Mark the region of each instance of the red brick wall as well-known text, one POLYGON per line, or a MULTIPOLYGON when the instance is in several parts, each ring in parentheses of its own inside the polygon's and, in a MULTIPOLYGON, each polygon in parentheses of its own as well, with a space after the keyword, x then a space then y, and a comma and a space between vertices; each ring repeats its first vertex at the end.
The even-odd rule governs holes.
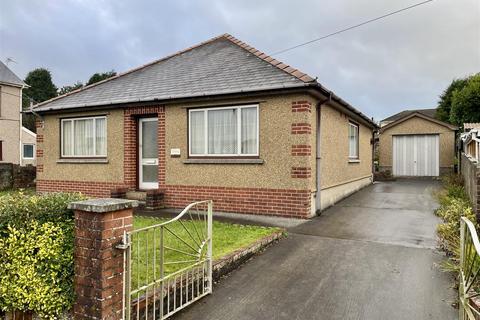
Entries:
POLYGON ((214 200, 214 211, 270 215, 279 215, 287 217, 306 218, 310 215, 311 195, 309 190, 262 189, 258 188, 235 188, 213 187, 189 186, 166 186, 165 201, 165 207, 182 208, 192 202, 208 199, 214 200))
MULTIPOLYGON (((80 192, 86 195, 93 197, 109 197, 112 189, 125 186, 123 183, 105 182, 81 181, 55 180, 37 180, 37 184, 36 186, 37 192, 80 192)), ((38 172, 38 166, 37 169, 38 172)))
POLYGON ((73 310, 74 319, 121 319, 122 315, 124 264, 123 251, 114 248, 115 244, 120 243, 125 231, 131 231, 133 222, 132 208, 103 213, 98 213, 75 210, 75 229, 74 264, 75 274, 74 279, 76 298, 73 310))
MULTIPOLYGON (((255 214, 272 215, 277 215, 289 217, 306 218, 310 213, 310 190, 304 190, 272 189, 250 188, 237 188, 215 187, 167 185, 164 189, 165 193, 165 206, 173 208, 182 208, 192 202, 208 199, 214 200, 214 209, 218 211, 255 214)), ((58 191, 71 192, 80 192, 93 197, 109 197, 112 189, 125 186, 120 183, 92 182, 39 180, 37 183, 37 190, 41 192, 54 192, 58 191)))

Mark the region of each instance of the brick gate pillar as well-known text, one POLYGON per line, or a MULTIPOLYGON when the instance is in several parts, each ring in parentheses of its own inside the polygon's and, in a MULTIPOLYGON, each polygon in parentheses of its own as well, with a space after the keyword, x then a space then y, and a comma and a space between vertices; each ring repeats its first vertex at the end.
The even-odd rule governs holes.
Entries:
POLYGON ((133 222, 133 208, 138 205, 136 201, 120 199, 94 199, 85 201, 73 202, 68 207, 74 210, 75 218, 74 271, 75 269, 74 282, 76 298, 74 306, 74 319, 122 319, 123 277, 124 268, 123 251, 114 247, 121 242, 124 231, 131 231, 133 222))

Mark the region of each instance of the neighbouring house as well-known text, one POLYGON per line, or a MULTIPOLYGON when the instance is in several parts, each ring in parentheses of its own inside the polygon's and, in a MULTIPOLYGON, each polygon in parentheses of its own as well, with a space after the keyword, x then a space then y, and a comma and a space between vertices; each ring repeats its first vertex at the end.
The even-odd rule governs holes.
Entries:
POLYGON ((103 81, 36 105, 33 110, 39 116, 37 136, 37 190, 41 192, 64 191, 79 191, 95 197, 108 197, 114 188, 127 188, 131 190, 161 190, 165 207, 180 208, 195 200, 213 199, 217 211, 285 216, 307 218, 372 182, 372 139, 376 123, 304 73, 278 61, 233 37, 226 34, 103 81))
POLYGON ((455 126, 435 119, 435 109, 420 109, 403 111, 385 119, 380 122, 381 128, 379 132, 379 171, 390 171, 394 176, 438 176, 445 173, 453 172, 455 161, 455 131, 459 129, 455 126))
POLYGON ((476 214, 478 220, 480 217, 480 123, 463 123, 464 132, 460 135, 459 144, 459 151, 460 167, 464 182, 465 190, 471 201, 473 210, 476 214))
POLYGON ((475 162, 480 163, 480 123, 464 123, 464 132, 461 136, 462 145, 463 149, 462 150, 465 155, 470 159, 475 162))
POLYGON ((22 91, 27 85, 7 67, 4 63, 0 61, 0 163, 11 163, 21 165, 35 164, 35 156, 36 134, 22 126, 22 91))

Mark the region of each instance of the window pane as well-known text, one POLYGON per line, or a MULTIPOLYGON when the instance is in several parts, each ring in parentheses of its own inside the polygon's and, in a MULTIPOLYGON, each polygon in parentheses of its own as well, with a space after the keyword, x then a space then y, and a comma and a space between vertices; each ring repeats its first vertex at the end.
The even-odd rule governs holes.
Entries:
POLYGON ((236 109, 224 109, 220 110, 208 110, 208 154, 237 154, 237 118, 236 109))
POLYGON ((242 128, 241 133, 241 149, 242 147, 241 154, 256 154, 257 152, 257 107, 251 108, 245 108, 241 109, 241 124, 242 128))
POLYGON ((190 126, 191 142, 190 140, 191 146, 191 154, 205 154, 205 136, 204 111, 194 111, 190 113, 190 126))
POLYGON ((158 130, 158 121, 141 121, 142 129, 142 158, 158 158, 158 146, 157 142, 158 130))
POLYGON ((350 124, 349 127, 349 157, 356 158, 354 157, 358 157, 358 127, 354 125, 350 124))
POLYGON ((72 134, 72 121, 64 121, 62 122, 63 128, 62 127, 63 143, 62 148, 63 152, 63 155, 68 156, 69 156, 73 155, 72 134))
POLYGON ((25 144, 27 145, 23 145, 23 157, 26 158, 33 158, 33 153, 34 155, 33 149, 34 149, 33 145, 31 145, 25 144))
POLYGON ((154 165, 143 165, 142 168, 143 177, 142 182, 158 182, 158 166, 154 165))
POLYGON ((106 155, 106 119, 104 118, 98 118, 95 120, 96 130, 96 155, 106 155))
POLYGON ((74 120, 74 154, 79 156, 83 156, 94 155, 94 149, 93 151, 94 142, 94 132, 93 119, 87 119, 83 120, 74 120))

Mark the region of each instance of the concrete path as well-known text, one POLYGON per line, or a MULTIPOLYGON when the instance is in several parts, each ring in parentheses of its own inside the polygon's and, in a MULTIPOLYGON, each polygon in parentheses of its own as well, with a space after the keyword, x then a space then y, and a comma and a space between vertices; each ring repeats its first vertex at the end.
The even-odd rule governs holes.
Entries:
POLYGON ((438 221, 432 212, 437 205, 432 196, 432 191, 439 187, 439 183, 422 180, 400 180, 395 182, 377 183, 358 192, 326 211, 320 217, 289 229, 288 237, 244 265, 214 287, 214 293, 177 315, 173 319, 219 319, 339 319, 392 320, 455 319, 457 312, 451 305, 455 297, 450 276, 440 271, 437 264, 445 257, 435 250, 435 227, 438 221))

